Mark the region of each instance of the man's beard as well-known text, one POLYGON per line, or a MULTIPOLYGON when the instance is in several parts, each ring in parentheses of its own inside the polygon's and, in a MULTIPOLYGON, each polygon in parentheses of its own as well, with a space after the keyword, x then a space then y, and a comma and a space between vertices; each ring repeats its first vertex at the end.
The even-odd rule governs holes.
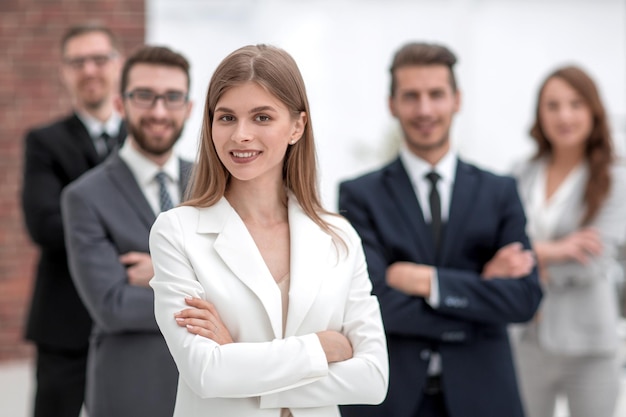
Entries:
POLYGON ((181 135, 183 129, 182 125, 177 131, 176 129, 167 141, 161 141, 155 144, 146 136, 141 128, 134 124, 128 123, 128 128, 131 135, 139 147, 146 153, 156 156, 162 156, 171 150, 181 135))

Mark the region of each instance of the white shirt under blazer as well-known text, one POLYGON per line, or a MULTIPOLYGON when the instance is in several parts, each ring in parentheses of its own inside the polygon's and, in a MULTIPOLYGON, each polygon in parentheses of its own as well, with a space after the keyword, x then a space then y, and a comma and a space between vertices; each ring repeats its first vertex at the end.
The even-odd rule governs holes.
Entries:
POLYGON ((386 343, 378 301, 372 292, 360 238, 346 220, 337 216, 324 216, 325 220, 334 225, 347 246, 347 252, 304 213, 294 196, 290 194, 288 205, 290 232, 291 279, 288 313, 284 335, 281 293, 243 221, 225 198, 208 208, 179 207, 159 215, 151 231, 150 246, 155 272, 151 285, 155 293, 155 313, 157 321, 180 372, 175 417, 242 416, 279 416, 281 408, 289 408, 294 417, 340 417, 337 404, 378 404, 385 398, 388 382, 388 364, 386 343), (184 297, 199 297, 213 303, 236 343, 221 346, 210 339, 192 334, 175 323, 174 314, 186 308, 184 297), (335 329, 347 336, 353 347, 353 359, 328 365, 316 332, 335 329))

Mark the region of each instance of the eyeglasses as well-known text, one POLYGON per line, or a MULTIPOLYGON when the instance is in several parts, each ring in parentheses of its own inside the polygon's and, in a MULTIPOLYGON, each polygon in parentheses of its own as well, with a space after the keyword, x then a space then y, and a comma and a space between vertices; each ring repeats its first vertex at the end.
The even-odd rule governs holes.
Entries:
POLYGON ((64 63, 73 69, 78 70, 82 69, 88 61, 91 61, 99 68, 103 67, 118 56, 116 52, 111 52, 107 54, 95 54, 80 56, 72 57, 68 57, 64 58, 64 63))
POLYGON ((171 110, 177 110, 182 108, 188 102, 188 94, 178 91, 170 91, 163 94, 158 94, 151 90, 137 89, 124 94, 124 97, 129 99, 133 105, 139 108, 148 109, 152 109, 159 99, 163 99, 163 102, 166 109, 171 110))

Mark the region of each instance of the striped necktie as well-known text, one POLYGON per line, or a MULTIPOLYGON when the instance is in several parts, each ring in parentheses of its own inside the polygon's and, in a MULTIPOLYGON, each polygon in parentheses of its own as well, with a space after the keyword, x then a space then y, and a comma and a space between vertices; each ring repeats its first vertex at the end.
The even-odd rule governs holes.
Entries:
POLYGON ((161 171, 157 173, 155 178, 159 186, 159 198, 160 208, 162 212, 173 208, 172 198, 167 190, 166 183, 166 174, 161 171))

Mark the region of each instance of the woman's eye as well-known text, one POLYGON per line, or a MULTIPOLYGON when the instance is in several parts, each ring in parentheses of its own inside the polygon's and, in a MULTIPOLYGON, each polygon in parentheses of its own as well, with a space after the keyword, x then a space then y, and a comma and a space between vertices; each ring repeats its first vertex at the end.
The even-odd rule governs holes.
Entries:
POLYGON ((219 118, 220 121, 229 122, 234 120, 234 117, 229 115, 224 115, 219 118))
POLYGON ((270 120, 270 117, 265 115, 258 115, 256 118, 256 120, 262 122, 266 122, 270 120))

